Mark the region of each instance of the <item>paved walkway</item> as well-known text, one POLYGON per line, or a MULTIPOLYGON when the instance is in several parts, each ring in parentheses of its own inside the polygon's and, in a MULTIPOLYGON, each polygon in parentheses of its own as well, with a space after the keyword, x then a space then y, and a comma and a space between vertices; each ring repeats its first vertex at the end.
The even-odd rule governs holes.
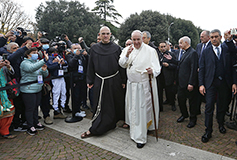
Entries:
POLYGON ((197 125, 191 129, 187 128, 188 120, 186 120, 182 123, 176 123, 176 119, 180 116, 179 111, 173 112, 169 106, 164 106, 164 112, 160 113, 159 140, 157 143, 154 136, 151 132, 148 138, 148 143, 141 149, 137 149, 136 145, 129 137, 129 130, 118 127, 105 135, 98 137, 93 137, 81 140, 80 135, 89 128, 91 115, 89 111, 87 111, 87 118, 85 118, 80 122, 74 123, 72 124, 66 123, 62 120, 54 120, 54 125, 48 125, 44 131, 39 131, 38 136, 30 136, 25 133, 13 132, 19 136, 11 140, 0 138, 0 159, 8 160, 11 159, 142 159, 180 160, 182 159, 189 160, 214 160, 220 160, 237 159, 237 145, 234 144, 237 139, 237 132, 233 130, 227 129, 227 133, 223 135, 218 132, 217 124, 214 119, 214 129, 213 136, 209 142, 205 144, 201 142, 200 138, 204 132, 204 115, 199 115, 197 125))

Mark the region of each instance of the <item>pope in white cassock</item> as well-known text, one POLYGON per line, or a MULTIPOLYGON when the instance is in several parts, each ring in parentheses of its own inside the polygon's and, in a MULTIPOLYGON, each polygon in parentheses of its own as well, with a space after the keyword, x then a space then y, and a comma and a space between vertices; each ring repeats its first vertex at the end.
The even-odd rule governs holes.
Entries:
POLYGON ((157 77, 160 73, 161 68, 159 62, 156 50, 142 42, 142 34, 140 30, 136 30, 132 32, 131 37, 133 44, 125 48, 122 52, 120 56, 119 63, 120 66, 127 69, 127 78, 128 76, 127 85, 127 89, 125 103, 126 103, 125 110, 125 121, 130 127, 130 136, 137 144, 137 148, 142 148, 146 144, 147 140, 147 130, 154 130, 155 128, 153 115, 151 95, 151 89, 149 83, 149 74, 153 75, 152 76, 152 84, 154 100, 154 104, 156 115, 156 123, 158 129, 159 106, 158 99, 157 86, 155 77, 157 77))

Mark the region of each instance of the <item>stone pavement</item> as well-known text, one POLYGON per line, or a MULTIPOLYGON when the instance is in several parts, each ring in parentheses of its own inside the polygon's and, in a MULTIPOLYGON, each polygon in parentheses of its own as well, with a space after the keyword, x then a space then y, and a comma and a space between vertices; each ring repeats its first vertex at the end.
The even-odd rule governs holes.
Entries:
MULTIPOLYGON (((105 135, 98 137, 93 137, 81 140, 80 135, 89 128, 90 124, 91 113, 87 110, 87 118, 85 118, 80 122, 74 123, 72 124, 66 123, 62 120, 54 120, 54 125, 48 125, 44 131, 39 131, 39 134, 35 136, 30 136, 24 132, 25 133, 13 132, 19 136, 11 140, 0 138, 0 159, 8 160, 9 159, 152 159, 171 160, 182 159, 191 160, 208 159, 212 160, 215 159, 220 160, 237 159, 237 145, 234 144, 237 139, 237 132, 233 130, 227 129, 227 133, 223 135, 218 132, 218 126, 215 119, 214 122, 214 129, 213 136, 208 143, 205 144, 200 141, 201 137, 204 132, 204 116, 203 112, 198 117, 197 125, 191 129, 187 128, 188 120, 186 120, 182 123, 176 123, 176 120, 180 115, 179 109, 175 112, 171 111, 171 107, 166 105, 163 112, 160 113, 160 118, 158 134, 160 139, 157 143, 154 137, 154 133, 150 133, 148 137, 148 143, 141 149, 137 149, 135 144, 129 137, 129 130, 118 127, 105 135)), ((121 121, 118 125, 122 125, 121 121)), ((202 106, 202 112, 204 107, 202 106)))
MULTIPOLYGON (((34 136, 30 136, 25 132, 19 133, 21 132, 13 132, 18 136, 14 139, 6 139, 0 138, 0 160, 9 160, 24 159, 28 160, 33 159, 46 160, 53 159, 51 160, 58 159, 63 159, 72 160, 70 159, 95 160, 106 159, 123 160, 127 159, 127 158, 106 150, 100 148, 94 145, 92 145, 81 140, 65 134, 52 129, 47 127, 44 131, 39 131, 38 135, 34 136)), ((63 121, 59 123, 64 123, 63 121)))
MULTIPOLYGON (((164 105, 164 112, 160 112, 160 120, 159 124, 160 124, 158 132, 160 138, 168 140, 189 146, 204 150, 221 155, 226 156, 237 159, 237 146, 234 141, 237 141, 237 131, 229 129, 226 126, 227 132, 226 134, 222 134, 219 132, 217 120, 215 119, 215 115, 214 113, 213 124, 213 130, 212 137, 208 143, 202 143, 201 140, 201 136, 205 133, 205 129, 204 122, 205 118, 204 111, 205 105, 203 102, 201 108, 202 114, 198 115, 197 124, 194 128, 190 128, 192 129, 186 127, 189 121, 188 119, 185 119, 185 121, 181 123, 176 122, 177 118, 181 115, 179 110, 178 108, 176 112, 171 111, 171 107, 167 105, 164 105)), ((229 121, 229 117, 225 116, 226 121, 229 121)))

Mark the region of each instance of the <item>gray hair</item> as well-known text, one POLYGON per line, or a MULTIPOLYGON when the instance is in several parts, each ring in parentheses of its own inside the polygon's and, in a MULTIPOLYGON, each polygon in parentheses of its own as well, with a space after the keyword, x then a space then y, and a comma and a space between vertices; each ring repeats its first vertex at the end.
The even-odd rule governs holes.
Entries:
POLYGON ((142 39, 142 32, 139 30, 135 30, 131 33, 131 37, 132 37, 134 33, 139 33, 141 36, 142 39))
POLYGON ((210 31, 206 30, 204 31, 206 31, 206 35, 209 36, 210 36, 210 31))
POLYGON ((142 34, 146 33, 147 37, 147 38, 151 38, 151 36, 150 32, 146 31, 143 31, 142 34))
POLYGON ((17 45, 19 48, 19 45, 18 44, 14 42, 10 42, 6 47, 7 50, 11 51, 11 47, 14 45, 17 45))
POLYGON ((80 47, 80 44, 78 43, 73 43, 71 46, 71 50, 73 46, 75 46, 79 45, 80 47))
POLYGON ((219 29, 215 29, 213 30, 209 33, 214 33, 218 32, 220 37, 221 35, 221 33, 219 29))
POLYGON ((183 36, 185 37, 180 38, 179 42, 181 40, 183 40, 183 42, 187 42, 190 46, 191 44, 191 39, 187 36, 183 36))

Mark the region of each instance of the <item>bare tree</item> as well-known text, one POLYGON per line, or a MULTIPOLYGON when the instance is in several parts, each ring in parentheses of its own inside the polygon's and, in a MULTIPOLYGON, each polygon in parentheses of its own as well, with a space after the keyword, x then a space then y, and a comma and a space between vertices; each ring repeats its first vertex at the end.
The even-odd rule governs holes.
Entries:
POLYGON ((0 11, 1 15, 0 19, 1 25, 1 33, 5 33, 9 31, 10 30, 15 30, 18 26, 25 27, 29 24, 30 20, 30 19, 21 9, 22 6, 21 5, 16 3, 11 0, 0 0, 0 11))

